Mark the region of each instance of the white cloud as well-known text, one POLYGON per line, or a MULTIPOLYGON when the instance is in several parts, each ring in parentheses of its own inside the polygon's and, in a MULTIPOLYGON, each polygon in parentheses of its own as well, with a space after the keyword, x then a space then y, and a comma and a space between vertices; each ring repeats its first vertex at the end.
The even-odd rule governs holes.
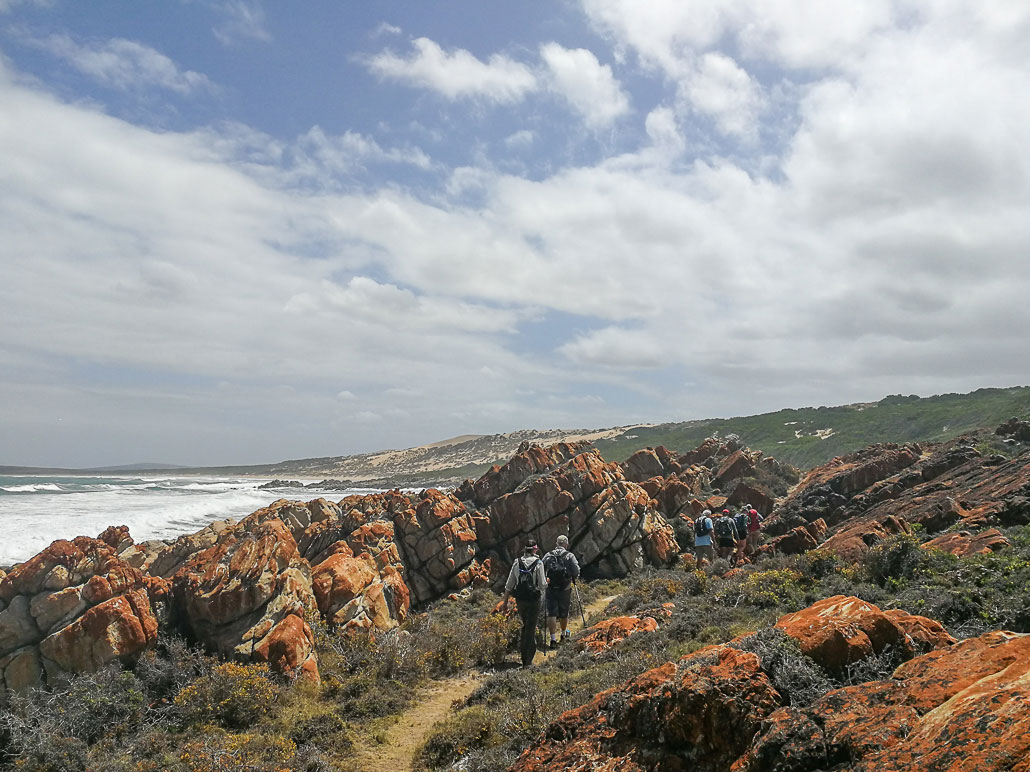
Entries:
POLYGON ((324 170, 332 174, 352 170, 356 165, 368 162, 389 162, 410 165, 425 170, 432 166, 432 160, 419 148, 396 148, 384 149, 374 139, 349 130, 337 136, 329 136, 320 127, 315 126, 299 138, 296 148, 297 152, 306 156, 324 170))
MULTIPOLYGON (((1030 165, 1022 129, 1030 123, 1030 52, 1024 44, 1030 9, 1007 5, 1008 19, 986 5, 910 8, 903 25, 851 20, 832 36, 843 53, 838 67, 806 70, 783 90, 784 134, 765 156, 728 156, 668 103, 647 113, 642 150, 524 176, 499 171, 488 156, 441 175, 441 188, 297 186, 297 180, 340 180, 365 163, 428 164, 423 154, 356 132, 309 131, 295 142, 277 141, 242 125, 223 125, 192 133, 152 132, 23 85, 0 71, 0 147, 0 231, 4 237, 0 315, 0 402, 20 405, 18 430, 2 436, 9 453, 45 444, 30 431, 69 406, 100 426, 143 415, 148 392, 162 411, 142 423, 184 452, 200 447, 226 461, 229 432, 205 433, 206 423, 262 424, 279 446, 241 428, 262 459, 340 453, 340 442, 402 447, 419 438, 529 426, 609 425, 629 421, 751 412, 791 405, 861 401, 888 393, 930 393, 1030 381, 1024 331, 1029 328, 1030 165), (135 380, 122 389, 78 389, 74 374, 80 361, 110 373, 127 367, 135 380), (417 389, 424 396, 403 403, 404 421, 391 389, 417 389), (139 372, 154 374, 154 387, 138 386, 139 372)), ((721 120, 752 108, 733 101, 748 85, 734 68, 790 80, 794 61, 818 62, 824 48, 816 31, 762 35, 719 7, 692 5, 696 27, 668 35, 648 60, 670 92, 695 86, 698 105, 721 120), (731 39, 736 61, 710 48, 731 39)), ((80 435, 53 435, 62 447, 95 447, 85 427, 80 435)), ((620 45, 639 51, 627 32, 620 45)))
POLYGON ((511 134, 504 139, 505 146, 509 148, 523 148, 531 146, 535 139, 535 133, 529 130, 523 129, 511 134))
POLYGON ((18 6, 29 5, 40 7, 49 7, 54 4, 54 0, 0 0, 0 13, 4 13, 9 12, 18 6))
POLYGON ((386 35, 400 35, 403 31, 400 27, 390 24, 384 21, 380 23, 373 32, 371 37, 380 37, 386 35))
POLYGON ((580 337, 560 347, 559 351, 575 364, 630 369, 653 368, 672 363, 648 331, 637 331, 614 327, 608 327, 580 337))
POLYGON ((537 88, 536 78, 527 66, 501 54, 493 54, 486 63, 462 48, 448 53, 432 40, 423 37, 413 40, 414 51, 407 58, 385 50, 366 61, 369 70, 381 77, 432 90, 451 100, 463 98, 481 98, 491 102, 502 104, 519 102, 530 92, 537 88))
POLYGON ((268 42, 272 40, 272 36, 268 29, 266 17, 261 3, 251 0, 215 0, 214 7, 222 19, 212 30, 215 36, 223 45, 232 46, 244 41, 268 42))
POLYGON ((761 107, 760 88, 747 72, 741 68, 729 57, 719 53, 705 53, 699 60, 696 71, 686 78, 682 92, 691 108, 712 117, 723 132, 746 138, 756 135, 758 114, 761 107))
POLYGON ((613 75, 610 66, 601 64, 593 53, 586 49, 567 49, 556 43, 552 42, 542 45, 539 53, 549 71, 550 88, 562 96, 578 112, 583 116, 588 126, 595 128, 604 128, 629 111, 629 98, 613 75))
POLYGON ((182 70, 168 57, 149 47, 133 41, 117 38, 100 42, 82 43, 66 35, 52 35, 47 37, 28 40, 31 44, 64 60, 81 72, 110 87, 124 90, 154 87, 161 87, 184 95, 201 90, 213 90, 214 86, 205 75, 192 71, 182 70))
POLYGON ((358 398, 356 396, 352 391, 348 390, 342 390, 336 393, 337 400, 346 401, 352 401, 358 398))
POLYGON ((394 387, 386 390, 384 393, 392 397, 399 397, 411 399, 423 396, 422 390, 408 387, 394 387))
POLYGON ((315 187, 324 191, 355 187, 353 181, 356 174, 375 164, 405 165, 426 171, 435 168, 432 159, 417 146, 384 147, 374 138, 351 130, 338 135, 327 134, 320 126, 315 126, 291 142, 284 142, 241 124, 230 123, 198 131, 195 135, 206 156, 213 162, 231 162, 239 168, 273 186, 296 186, 315 187))
POLYGON ((675 79, 688 71, 695 56, 729 41, 736 43, 744 58, 769 59, 789 68, 839 66, 861 56, 877 33, 901 19, 921 13, 925 5, 905 1, 879 0, 844 6, 812 0, 652 0, 644 4, 631 0, 582 0, 584 11, 595 25, 613 38, 618 46, 635 52, 645 64, 659 68, 675 79))
POLYGON ((670 107, 658 107, 651 111, 645 119, 645 130, 653 145, 658 148, 673 155, 681 153, 685 148, 685 141, 678 128, 675 113, 670 107))

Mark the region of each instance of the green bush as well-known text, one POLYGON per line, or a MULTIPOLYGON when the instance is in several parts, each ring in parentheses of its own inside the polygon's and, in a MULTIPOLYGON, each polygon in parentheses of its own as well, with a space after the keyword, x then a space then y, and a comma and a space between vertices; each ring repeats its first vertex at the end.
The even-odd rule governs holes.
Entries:
POLYGON ((804 593, 801 583, 802 576, 798 571, 791 569, 772 569, 749 572, 739 586, 739 593, 736 603, 749 605, 761 608, 775 608, 795 610, 803 605, 804 593))
POLYGON ((436 676, 452 675, 474 666, 498 666, 517 642, 520 622, 516 614, 507 616, 492 613, 498 597, 492 593, 481 591, 473 594, 468 601, 446 601, 434 607, 427 613, 416 617, 408 627, 416 640, 416 644, 425 654, 429 671, 436 676))
POLYGON ((493 717, 482 707, 474 706, 462 710, 446 720, 438 724, 420 747, 416 753, 413 766, 417 770, 432 770, 443 769, 457 762, 471 751, 484 749, 493 736, 495 740, 493 717))
POLYGON ((762 669, 768 676, 773 685, 788 704, 795 707, 807 706, 832 689, 834 685, 820 667, 810 658, 803 654, 797 641, 776 628, 770 627, 730 644, 739 650, 754 652, 759 658, 762 669))
POLYGON ((213 723, 228 729, 246 729, 264 715, 274 715, 279 696, 279 687, 272 681, 266 663, 241 664, 230 662, 218 666, 178 692, 173 701, 186 724, 202 724, 213 723))
POLYGON ((837 574, 842 574, 848 566, 836 553, 825 549, 814 549, 797 557, 796 562, 797 570, 810 579, 818 580, 837 574))
POLYGON ((161 634, 154 648, 144 652, 136 663, 133 672, 147 696, 148 701, 152 704, 172 699, 184 687, 199 677, 209 674, 219 663, 218 659, 204 653, 200 648, 190 645, 180 637, 161 634))
POLYGON ((866 553, 863 563, 866 574, 870 580, 881 586, 895 588, 902 582, 913 577, 926 560, 927 554, 920 546, 918 539, 914 535, 904 533, 893 536, 874 546, 866 553))
POLYGON ((230 770, 245 770, 249 772, 286 772, 286 765, 294 759, 297 747, 288 738, 250 734, 228 734, 216 731, 203 734, 185 745, 178 756, 185 772, 226 772, 230 770))
POLYGON ((77 769, 86 764, 88 747, 106 736, 119 737, 130 735, 139 728, 147 709, 146 701, 139 683, 132 674, 112 666, 96 673, 73 675, 58 687, 34 689, 23 695, 13 695, 6 711, 0 714, 8 744, 7 754, 18 759, 23 768, 30 769, 77 769))

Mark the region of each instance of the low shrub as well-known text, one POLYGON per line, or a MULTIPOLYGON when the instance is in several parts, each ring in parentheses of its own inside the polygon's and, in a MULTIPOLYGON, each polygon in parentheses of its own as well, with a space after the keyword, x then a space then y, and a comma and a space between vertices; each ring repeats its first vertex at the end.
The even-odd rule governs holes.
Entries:
MULTIPOLYGON (((424 651, 430 674, 442 676, 455 674, 473 666, 495 666, 500 664, 517 640, 520 624, 516 614, 504 615, 492 612, 491 606, 460 610, 455 603, 445 603, 422 615, 409 628, 417 640, 417 645, 424 651)), ((496 603, 496 595, 491 599, 496 603)))
POLYGON ((921 549, 918 539, 914 535, 902 533, 891 537, 872 547, 866 554, 862 563, 868 578, 881 586, 897 587, 902 581, 912 578, 926 559, 928 553, 921 549))
POLYGON ((773 685, 788 704, 795 707, 801 707, 809 705, 835 686, 815 661, 803 654, 797 641, 776 628, 770 627, 731 643, 734 648, 755 653, 759 658, 762 669, 768 676, 773 685))
POLYGON ((142 653, 133 670, 134 674, 152 704, 170 700, 184 687, 196 679, 211 672, 220 662, 217 658, 204 653, 201 649, 188 643, 182 637, 161 634, 155 646, 142 653))
POLYGON ((806 577, 817 580, 826 578, 835 574, 845 575, 849 565, 842 560, 836 553, 826 549, 814 549, 797 557, 796 562, 797 570, 806 577))
POLYGON ((187 772, 226 772, 230 770, 245 770, 249 772, 289 772, 287 765, 293 760, 296 753, 296 745, 289 738, 250 734, 230 734, 212 732, 188 743, 181 750, 178 758, 187 772))
POLYGON ((112 666, 95 673, 72 675, 59 687, 34 689, 23 695, 14 695, 0 717, 4 726, 3 733, 7 738, 7 754, 16 758, 23 768, 30 769, 78 769, 86 764, 88 747, 106 736, 120 737, 129 735, 139 728, 148 707, 142 688, 134 675, 112 666))
MULTIPOLYGON (((784 610, 795 610, 803 606, 804 592, 801 582, 802 574, 792 569, 772 569, 755 571, 747 573, 737 588, 737 597, 733 601, 736 606, 742 604, 762 608, 776 608, 784 610)), ((725 601, 731 601, 732 589, 728 588, 729 592, 724 591, 716 596, 725 601)))
POLYGON ((173 701, 186 724, 204 724, 213 723, 228 729, 247 729, 262 716, 274 715, 280 688, 272 681, 267 665, 263 663, 242 664, 230 662, 218 666, 178 692, 173 701))
POLYGON ((478 705, 463 709, 444 721, 438 724, 416 752, 413 766, 417 770, 433 770, 446 768, 466 756, 470 751, 483 749, 492 738, 496 741, 494 718, 488 711, 478 705))

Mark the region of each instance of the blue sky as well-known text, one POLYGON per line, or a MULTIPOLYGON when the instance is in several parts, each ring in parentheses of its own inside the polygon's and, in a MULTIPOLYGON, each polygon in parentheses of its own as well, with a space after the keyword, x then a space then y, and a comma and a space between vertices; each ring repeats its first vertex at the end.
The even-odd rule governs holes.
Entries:
POLYGON ((231 0, 137 3, 0 0, 0 463, 80 466, 147 461, 193 464, 252 463, 410 446, 461 434, 553 427, 593 427, 755 413, 774 409, 1029 383, 1030 177, 1025 141, 1030 120, 1030 7, 1021 2, 878 0, 843 7, 809 0, 590 0, 518 3, 277 3, 231 0))

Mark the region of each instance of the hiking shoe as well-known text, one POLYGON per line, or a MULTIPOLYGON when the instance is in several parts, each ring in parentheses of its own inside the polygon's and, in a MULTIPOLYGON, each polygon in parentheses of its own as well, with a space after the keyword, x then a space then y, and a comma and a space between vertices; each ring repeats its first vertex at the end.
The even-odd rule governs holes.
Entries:
POLYGON ((552 650, 556 649, 558 646, 558 641, 555 639, 551 639, 548 648, 552 650))
POLYGON ((564 631, 562 635, 561 640, 563 643, 568 641, 571 639, 571 635, 570 631, 566 630, 567 631, 564 631))

